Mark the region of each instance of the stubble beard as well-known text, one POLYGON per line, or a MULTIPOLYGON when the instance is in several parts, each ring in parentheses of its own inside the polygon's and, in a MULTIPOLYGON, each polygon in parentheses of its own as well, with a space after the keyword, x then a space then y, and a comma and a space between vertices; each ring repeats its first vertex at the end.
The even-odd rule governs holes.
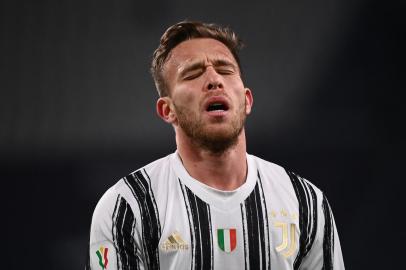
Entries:
POLYGON ((239 135, 240 135, 244 127, 246 117, 245 110, 245 104, 239 108, 236 114, 232 119, 232 120, 226 127, 218 128, 211 128, 209 124, 204 123, 203 119, 196 112, 192 111, 185 107, 174 104, 177 116, 179 126, 185 133, 193 144, 197 147, 207 151, 215 155, 221 155, 237 144, 239 135))

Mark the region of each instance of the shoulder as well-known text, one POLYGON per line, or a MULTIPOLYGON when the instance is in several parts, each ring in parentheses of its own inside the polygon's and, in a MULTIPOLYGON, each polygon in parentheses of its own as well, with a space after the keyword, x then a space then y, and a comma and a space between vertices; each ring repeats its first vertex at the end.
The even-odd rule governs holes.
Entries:
POLYGON ((259 176, 263 178, 265 182, 266 181, 271 181, 275 185, 279 185, 287 187, 292 187, 297 196, 305 195, 314 196, 318 198, 322 198, 323 194, 321 190, 310 181, 293 171, 285 168, 279 165, 265 160, 261 158, 257 157, 253 155, 249 155, 255 162, 257 167, 259 176))
POLYGON ((139 193, 145 193, 153 186, 159 185, 159 181, 163 181, 170 171, 170 159, 171 155, 161 158, 150 163, 134 171, 123 177, 111 188, 107 192, 107 198, 109 193, 118 194, 129 200, 135 195, 139 193))
POLYGON ((307 179, 289 169, 285 169, 285 168, 276 164, 251 155, 251 158, 255 160, 256 166, 258 171, 258 175, 264 188, 275 198, 277 198, 281 201, 294 203, 300 209, 304 209, 305 212, 312 211, 316 209, 320 209, 320 207, 324 197, 323 192, 316 186, 307 179))
POLYGON ((259 173, 265 175, 273 176, 274 180, 275 179, 283 178, 287 176, 286 171, 282 166, 276 164, 258 157, 254 155, 249 155, 249 156, 254 162, 257 168, 259 173))
POLYGON ((140 202, 152 193, 152 186, 159 186, 159 181, 163 181, 164 177, 161 175, 167 175, 170 170, 169 159, 170 155, 152 162, 134 171, 118 180, 116 183, 105 192, 96 205, 93 215, 93 221, 99 223, 105 219, 111 220, 111 218, 114 214, 115 209, 121 205, 118 204, 127 204, 134 213, 138 212, 138 206, 140 202))

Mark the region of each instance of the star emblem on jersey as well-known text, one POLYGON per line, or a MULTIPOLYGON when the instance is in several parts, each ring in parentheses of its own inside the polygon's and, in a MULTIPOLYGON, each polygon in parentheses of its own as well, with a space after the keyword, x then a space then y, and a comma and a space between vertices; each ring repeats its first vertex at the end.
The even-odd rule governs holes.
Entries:
POLYGON ((218 244, 221 250, 227 253, 230 253, 235 250, 237 241, 236 238, 236 229, 234 228, 230 228, 226 229, 217 229, 217 234, 218 244))
POLYGON ((99 265, 100 265, 102 269, 107 269, 108 261, 108 248, 106 248, 102 246, 100 246, 99 250, 96 251, 96 254, 99 260, 99 265))
POLYGON ((161 245, 161 250, 166 251, 188 250, 189 246, 182 238, 179 233, 175 231, 175 232, 170 235, 161 245))

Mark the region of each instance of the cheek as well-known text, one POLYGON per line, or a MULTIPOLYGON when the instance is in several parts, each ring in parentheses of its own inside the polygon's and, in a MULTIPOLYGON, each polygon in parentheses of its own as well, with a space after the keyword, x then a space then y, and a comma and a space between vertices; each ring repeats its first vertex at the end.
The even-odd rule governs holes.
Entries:
POLYGON ((178 90, 174 93, 173 98, 176 104, 178 105, 190 107, 192 106, 194 107, 198 102, 198 97, 192 88, 188 88, 187 86, 180 89, 176 89, 178 90))
POLYGON ((239 101, 244 103, 245 105, 245 89, 243 83, 240 81, 234 81, 229 84, 230 88, 231 89, 233 90, 233 94, 236 96, 239 101))
POLYGON ((227 80, 226 81, 226 85, 228 85, 234 91, 239 94, 240 92, 245 91, 244 85, 240 77, 234 76, 236 77, 231 77, 227 80))

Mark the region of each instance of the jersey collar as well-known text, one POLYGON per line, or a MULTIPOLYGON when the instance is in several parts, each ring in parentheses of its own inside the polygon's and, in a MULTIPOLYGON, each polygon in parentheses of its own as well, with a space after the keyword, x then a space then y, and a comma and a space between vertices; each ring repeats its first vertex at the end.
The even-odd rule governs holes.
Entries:
POLYGON ((202 200, 212 206, 224 211, 230 211, 232 208, 239 207, 240 203, 244 201, 250 194, 254 188, 258 178, 257 175, 257 167, 253 156, 246 154, 246 157, 248 169, 247 177, 245 183, 235 190, 231 191, 223 191, 211 187, 190 176, 184 167, 177 151, 171 155, 170 159, 171 165, 180 181, 185 185, 197 196, 202 200))

